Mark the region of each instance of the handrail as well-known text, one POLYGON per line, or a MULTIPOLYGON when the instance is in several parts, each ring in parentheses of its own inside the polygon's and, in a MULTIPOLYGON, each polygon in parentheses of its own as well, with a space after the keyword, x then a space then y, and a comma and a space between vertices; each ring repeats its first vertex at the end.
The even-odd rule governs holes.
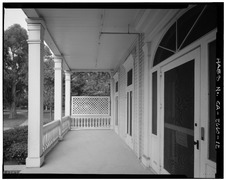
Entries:
POLYGON ((62 118, 62 125, 61 123, 62 130, 62 136, 64 136, 70 129, 71 124, 71 120, 70 116, 66 116, 62 118))
POLYGON ((71 117, 69 116, 64 116, 62 119, 62 123, 70 119, 67 119, 71 117))
POLYGON ((50 131, 54 128, 60 124, 60 120, 56 120, 52 121, 48 123, 43 126, 43 134, 45 134, 50 131))
POLYGON ((57 121, 53 121, 43 126, 43 153, 46 154, 55 146, 59 138, 60 132, 59 134, 60 130, 60 120, 55 120, 57 121))

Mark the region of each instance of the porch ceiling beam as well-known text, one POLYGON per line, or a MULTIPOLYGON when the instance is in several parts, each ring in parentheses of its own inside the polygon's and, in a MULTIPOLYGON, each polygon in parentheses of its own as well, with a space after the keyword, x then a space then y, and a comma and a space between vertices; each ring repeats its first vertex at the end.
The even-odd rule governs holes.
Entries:
POLYGON ((111 73, 114 71, 111 69, 71 69, 71 72, 107 72, 111 73))
POLYGON ((101 32, 101 34, 117 34, 115 35, 120 34, 120 35, 122 34, 131 35, 129 34, 134 35, 139 35, 141 33, 137 33, 123 32, 101 32))
POLYGON ((34 23, 34 24, 38 22, 42 24, 45 29, 44 38, 45 41, 50 48, 51 50, 54 54, 55 55, 59 56, 59 55, 63 57, 63 66, 65 70, 70 70, 70 66, 69 68, 68 64, 63 56, 55 42, 50 33, 48 29, 44 20, 45 19, 42 19, 36 9, 22 9, 28 18, 26 21, 30 23, 34 23))

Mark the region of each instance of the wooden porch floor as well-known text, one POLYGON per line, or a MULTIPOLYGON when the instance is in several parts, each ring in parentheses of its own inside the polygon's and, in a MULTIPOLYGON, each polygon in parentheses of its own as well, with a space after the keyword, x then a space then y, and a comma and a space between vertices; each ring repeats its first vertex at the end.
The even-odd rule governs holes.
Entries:
POLYGON ((63 140, 58 143, 52 151, 46 156, 44 164, 41 168, 25 168, 21 173, 32 173, 39 174, 37 173, 72 174, 152 174, 154 173, 143 166, 137 158, 132 150, 124 143, 122 139, 111 130, 82 130, 80 131, 69 131, 65 136, 63 140))

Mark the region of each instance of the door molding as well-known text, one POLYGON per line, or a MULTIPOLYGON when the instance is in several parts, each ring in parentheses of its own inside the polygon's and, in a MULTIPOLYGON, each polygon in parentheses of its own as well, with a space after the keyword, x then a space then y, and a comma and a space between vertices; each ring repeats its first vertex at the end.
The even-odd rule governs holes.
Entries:
MULTIPOLYGON (((194 97, 194 123, 196 126, 194 125, 194 141, 199 140, 199 136, 200 116, 200 48, 196 48, 196 49, 176 58, 169 63, 166 64, 160 68, 160 78, 161 76, 160 82, 161 86, 160 99, 160 110, 161 114, 160 121, 161 126, 160 135, 161 149, 160 147, 161 152, 160 154, 161 158, 160 166, 163 168, 160 169, 161 173, 170 173, 165 169, 164 168, 164 89, 165 75, 164 73, 170 70, 180 66, 192 60, 194 60, 194 90, 195 90, 194 97)), ((194 177, 198 177, 199 171, 199 164, 200 160, 199 149, 198 151, 194 145, 194 177)), ((190 131, 189 134, 191 133, 190 131)))

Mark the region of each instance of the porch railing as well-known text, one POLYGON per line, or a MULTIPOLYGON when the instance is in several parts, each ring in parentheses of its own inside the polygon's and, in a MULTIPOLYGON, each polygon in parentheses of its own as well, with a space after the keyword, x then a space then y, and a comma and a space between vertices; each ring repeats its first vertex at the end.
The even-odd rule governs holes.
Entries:
POLYGON ((59 140, 60 132, 60 120, 56 120, 58 121, 53 121, 43 126, 43 150, 44 154, 47 154, 49 150, 53 148, 58 141, 59 140))
POLYGON ((111 128, 111 117, 102 117, 96 116, 98 117, 93 116, 87 117, 89 116, 84 117, 82 116, 78 117, 80 116, 76 117, 73 117, 71 121, 71 122, 72 129, 107 129, 111 128))
POLYGON ((71 126, 71 120, 70 116, 65 116, 67 117, 63 117, 62 120, 62 136, 63 136, 70 130, 71 126))
POLYGON ((43 126, 43 150, 44 154, 46 154, 57 144, 58 140, 62 137, 70 130, 71 118, 68 116, 62 118, 62 122, 61 124, 60 120, 53 121, 43 126))
POLYGON ((77 96, 73 96, 72 99, 72 103, 71 110, 72 114, 71 119, 71 129, 107 129, 111 128, 111 118, 110 113, 111 115, 110 108, 110 97, 106 96, 77 96))

